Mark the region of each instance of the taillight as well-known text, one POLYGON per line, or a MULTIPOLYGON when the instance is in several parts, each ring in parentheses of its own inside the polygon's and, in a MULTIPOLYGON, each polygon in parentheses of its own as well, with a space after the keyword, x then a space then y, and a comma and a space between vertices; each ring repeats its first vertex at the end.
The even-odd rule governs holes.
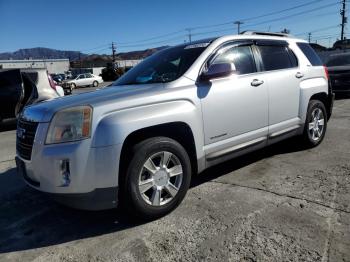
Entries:
POLYGON ((52 78, 48 72, 47 72, 49 84, 50 84, 50 87, 56 91, 56 86, 52 78))
POLYGON ((325 73, 327 80, 329 80, 329 74, 328 69, 325 65, 324 67, 325 73))

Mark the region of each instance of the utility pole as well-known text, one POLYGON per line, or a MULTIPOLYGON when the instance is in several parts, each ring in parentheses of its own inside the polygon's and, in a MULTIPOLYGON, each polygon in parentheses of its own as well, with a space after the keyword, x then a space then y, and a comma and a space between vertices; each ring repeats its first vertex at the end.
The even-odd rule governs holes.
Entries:
POLYGON ((186 31, 188 31, 189 44, 190 43, 191 43, 192 38, 192 34, 191 33, 192 29, 191 28, 187 28, 186 31))
POLYGON ((341 40, 344 40, 345 38, 344 36, 345 26, 347 23, 347 17, 345 16, 346 14, 346 0, 343 0, 342 3, 342 10, 340 12, 342 18, 341 29, 341 40))
POLYGON ((237 25, 237 33, 240 34, 240 26, 245 23, 241 22, 243 21, 235 21, 234 24, 237 25))
POLYGON ((312 32, 308 33, 308 42, 311 43, 311 39, 312 33, 310 33, 312 32))
POLYGON ((82 68, 81 70, 82 67, 81 54, 80 50, 79 52, 79 72, 81 75, 82 68))
POLYGON ((114 42, 113 41, 111 47, 112 51, 112 55, 113 63, 115 62, 116 48, 116 46, 114 42))

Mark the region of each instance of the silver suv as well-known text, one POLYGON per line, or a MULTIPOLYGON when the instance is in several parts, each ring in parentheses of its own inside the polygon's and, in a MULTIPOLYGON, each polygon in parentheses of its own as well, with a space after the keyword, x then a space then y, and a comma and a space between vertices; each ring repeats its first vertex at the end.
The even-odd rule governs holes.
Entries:
POLYGON ((333 95, 328 84, 328 75, 319 58, 305 41, 282 35, 271 35, 264 33, 251 32, 240 35, 227 36, 180 45, 160 51, 145 60, 115 82, 111 87, 92 92, 47 102, 26 108, 20 118, 17 131, 17 165, 26 182, 36 189, 51 195, 57 200, 70 206, 85 209, 104 209, 116 207, 118 203, 122 203, 135 215, 149 219, 159 217, 173 210, 183 199, 190 185, 191 176, 211 166, 293 136, 299 136, 306 146, 317 146, 324 138, 328 120, 332 112, 333 95))

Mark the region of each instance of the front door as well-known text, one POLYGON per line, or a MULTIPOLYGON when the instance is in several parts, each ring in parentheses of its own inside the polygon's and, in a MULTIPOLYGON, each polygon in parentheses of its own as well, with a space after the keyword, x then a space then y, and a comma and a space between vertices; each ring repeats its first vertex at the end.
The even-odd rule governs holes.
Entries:
POLYGON ((232 44, 223 47, 218 51, 216 57, 209 61, 207 67, 214 63, 232 63, 235 70, 233 74, 227 77, 217 79, 213 79, 208 82, 198 84, 198 92, 201 99, 205 138, 205 143, 208 153, 210 153, 252 141, 266 138, 268 129, 268 91, 263 74, 257 72, 256 62, 251 45, 237 44, 232 44))

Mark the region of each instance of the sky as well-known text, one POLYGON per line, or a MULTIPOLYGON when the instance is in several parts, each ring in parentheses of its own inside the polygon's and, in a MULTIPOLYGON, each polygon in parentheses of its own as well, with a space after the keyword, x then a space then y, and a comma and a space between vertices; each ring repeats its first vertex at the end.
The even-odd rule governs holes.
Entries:
POLYGON ((243 21, 242 30, 253 30, 277 32, 286 28, 290 30, 292 34, 304 39, 308 39, 308 32, 311 32, 311 39, 326 46, 333 43, 340 35, 340 28, 341 18, 339 12, 341 8, 341 0, 239 0, 138 0, 49 0, 0 0, 0 52, 12 52, 21 48, 44 47, 62 50, 74 50, 89 54, 95 53, 102 54, 111 54, 110 43, 115 42, 118 52, 138 50, 165 45, 172 45, 189 41, 189 30, 193 40, 228 34, 237 34, 237 27, 233 21, 243 21))

